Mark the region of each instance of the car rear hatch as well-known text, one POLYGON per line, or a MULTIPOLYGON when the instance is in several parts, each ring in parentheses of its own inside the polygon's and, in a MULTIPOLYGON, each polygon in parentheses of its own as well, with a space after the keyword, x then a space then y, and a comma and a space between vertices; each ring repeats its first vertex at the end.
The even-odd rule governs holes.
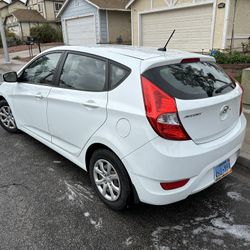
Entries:
POLYGON ((185 59, 177 63, 152 67, 144 72, 142 75, 170 96, 175 99, 178 116, 180 122, 189 136, 195 143, 200 144, 214 140, 228 133, 236 124, 240 116, 241 100, 242 91, 239 85, 231 78, 217 65, 213 62, 205 61, 196 58, 194 59, 185 59))

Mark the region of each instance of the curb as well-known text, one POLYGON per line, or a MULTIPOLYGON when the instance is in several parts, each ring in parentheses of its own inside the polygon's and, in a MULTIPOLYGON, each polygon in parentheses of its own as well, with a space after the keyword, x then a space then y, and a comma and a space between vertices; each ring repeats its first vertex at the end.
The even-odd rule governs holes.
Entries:
POLYGON ((239 158, 237 159, 237 163, 243 167, 249 169, 250 169, 250 154, 245 152, 241 152, 239 158))

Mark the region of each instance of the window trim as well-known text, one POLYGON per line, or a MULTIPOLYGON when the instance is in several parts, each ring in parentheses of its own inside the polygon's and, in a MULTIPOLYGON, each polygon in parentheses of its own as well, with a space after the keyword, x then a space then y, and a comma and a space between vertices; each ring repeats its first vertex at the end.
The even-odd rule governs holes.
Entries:
POLYGON ((108 69, 108 89, 109 91, 113 90, 119 86, 131 73, 132 72, 131 68, 128 67, 122 64, 117 62, 110 59, 109 58, 108 69), (111 64, 113 64, 113 65, 121 68, 127 71, 127 72, 123 78, 119 81, 112 87, 111 86, 111 64))
POLYGON ((40 55, 37 57, 36 57, 27 64, 23 70, 19 73, 17 82, 20 83, 30 84, 38 86, 45 86, 56 87, 58 83, 57 83, 56 79, 57 81, 58 70, 64 55, 64 51, 62 50, 54 50, 56 51, 51 51, 40 55), (55 53, 60 53, 61 55, 58 61, 56 66, 54 75, 52 81, 55 84, 50 84, 34 83, 21 81, 22 75, 23 77, 24 72, 30 65, 44 56, 46 56, 50 54, 57 54, 55 53))
POLYGON ((99 92, 107 92, 109 89, 109 69, 108 60, 107 58, 92 54, 84 52, 67 50, 66 52, 65 50, 64 56, 63 56, 57 71, 56 83, 55 87, 61 88, 63 89, 86 92, 94 92, 92 93, 99 92), (59 86, 60 80, 61 74, 62 76, 62 71, 64 67, 66 61, 69 54, 79 55, 80 56, 84 56, 100 60, 105 62, 106 66, 105 78, 105 82, 103 90, 96 91, 90 90, 71 89, 65 87, 59 86))

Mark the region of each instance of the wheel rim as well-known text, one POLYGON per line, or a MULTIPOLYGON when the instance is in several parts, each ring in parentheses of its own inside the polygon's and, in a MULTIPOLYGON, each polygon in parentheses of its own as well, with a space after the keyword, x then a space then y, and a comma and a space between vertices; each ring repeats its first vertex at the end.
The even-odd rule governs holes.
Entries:
POLYGON ((106 160, 102 159, 100 159, 95 163, 93 171, 94 180, 97 187, 101 195, 106 199, 110 201, 114 201, 118 199, 120 195, 121 191, 121 186, 119 177, 117 173, 117 172, 111 163, 106 160))
POLYGON ((0 120, 1 122, 6 128, 11 129, 15 129, 16 127, 15 121, 10 108, 9 106, 2 106, 0 109, 0 120))

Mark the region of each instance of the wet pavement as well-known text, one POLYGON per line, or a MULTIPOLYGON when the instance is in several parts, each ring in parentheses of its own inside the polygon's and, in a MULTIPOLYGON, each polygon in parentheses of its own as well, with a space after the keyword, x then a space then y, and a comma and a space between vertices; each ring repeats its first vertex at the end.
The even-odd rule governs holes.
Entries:
POLYGON ((250 249, 250 171, 236 165, 233 174, 224 179, 206 190, 194 195, 183 201, 167 206, 152 206, 144 204, 137 205, 122 212, 115 212, 107 208, 95 195, 90 185, 87 173, 50 149, 25 134, 12 135, 0 129, 0 249, 111 249, 210 249, 250 249))

